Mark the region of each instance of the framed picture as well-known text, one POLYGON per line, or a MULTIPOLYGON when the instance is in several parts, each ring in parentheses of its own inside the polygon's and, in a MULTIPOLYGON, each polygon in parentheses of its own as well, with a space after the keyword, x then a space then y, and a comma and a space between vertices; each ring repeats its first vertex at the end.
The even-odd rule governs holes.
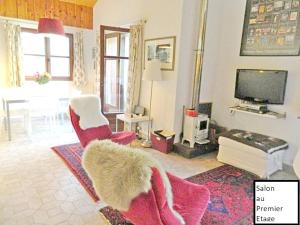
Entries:
POLYGON ((300 0, 247 0, 242 39, 240 53, 241 56, 300 56, 300 0))
POLYGON ((145 40, 144 47, 144 68, 146 63, 146 62, 150 61, 153 59, 159 59, 161 62, 161 69, 163 70, 167 70, 171 71, 174 70, 175 57, 176 45, 176 39, 175 35, 170 37, 165 37, 161 38, 149 39, 145 40))

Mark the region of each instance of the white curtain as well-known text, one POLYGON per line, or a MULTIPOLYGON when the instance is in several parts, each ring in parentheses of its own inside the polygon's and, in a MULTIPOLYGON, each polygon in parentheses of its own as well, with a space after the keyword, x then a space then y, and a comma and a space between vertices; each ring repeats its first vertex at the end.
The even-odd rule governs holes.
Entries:
POLYGON ((87 80, 86 75, 84 68, 84 58, 83 39, 83 32, 76 32, 74 35, 74 56, 73 75, 73 83, 75 87, 79 88, 79 89, 83 87, 87 84, 87 80))
POLYGON ((7 23, 5 26, 6 36, 7 46, 8 68, 8 75, 7 79, 9 87, 18 87, 22 86, 24 82, 24 78, 22 70, 22 61, 23 55, 21 41, 21 29, 19 25, 16 25, 7 23))
POLYGON ((101 69, 100 60, 100 47, 101 49, 100 42, 100 31, 97 31, 96 38, 96 46, 93 51, 94 57, 93 55, 94 61, 94 68, 95 72, 94 85, 94 94, 98 94, 96 95, 100 96, 100 67, 101 69))
POLYGON ((134 106, 138 104, 139 102, 140 93, 140 89, 142 73, 142 59, 143 37, 143 25, 139 24, 140 25, 134 25, 130 27, 130 41, 129 62, 128 85, 126 99, 125 111, 126 113, 130 113, 134 110, 134 106))

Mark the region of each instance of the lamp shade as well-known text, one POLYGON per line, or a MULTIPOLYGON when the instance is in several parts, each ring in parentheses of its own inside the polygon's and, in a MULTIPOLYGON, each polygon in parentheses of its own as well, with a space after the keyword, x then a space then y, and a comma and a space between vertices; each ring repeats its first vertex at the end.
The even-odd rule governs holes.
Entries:
POLYGON ((158 81, 162 80, 161 64, 160 60, 156 59, 149 61, 146 64, 145 69, 143 75, 143 80, 152 81, 158 81))
POLYGON ((65 35, 63 24, 61 20, 55 19, 45 18, 41 18, 39 19, 38 28, 38 33, 44 34, 48 35, 46 34, 64 35, 63 36, 65 35))

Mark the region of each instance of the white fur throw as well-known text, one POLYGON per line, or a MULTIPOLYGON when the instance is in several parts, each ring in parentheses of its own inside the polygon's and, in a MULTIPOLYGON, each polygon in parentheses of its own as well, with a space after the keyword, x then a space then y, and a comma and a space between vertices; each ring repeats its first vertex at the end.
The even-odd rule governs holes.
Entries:
POLYGON ((92 181, 93 185, 98 196, 107 204, 116 209, 123 211, 128 211, 132 200, 142 193, 147 193, 151 188, 151 180, 152 172, 151 167, 154 167, 158 169, 165 185, 166 195, 168 204, 174 215, 180 220, 182 224, 186 224, 183 219, 173 208, 173 198, 171 186, 168 178, 165 172, 156 160, 155 160, 147 153, 139 149, 134 149, 127 146, 117 144, 108 140, 100 141, 97 140, 90 143, 85 149, 82 160, 83 167, 92 181))
POLYGON ((81 129, 85 130, 85 129, 97 127, 102 125, 106 125, 109 124, 109 123, 106 117, 102 114, 101 109, 100 99, 98 96, 94 95, 80 95, 82 96, 75 97, 70 100, 70 106, 73 111, 80 117, 79 121, 79 125, 81 129))

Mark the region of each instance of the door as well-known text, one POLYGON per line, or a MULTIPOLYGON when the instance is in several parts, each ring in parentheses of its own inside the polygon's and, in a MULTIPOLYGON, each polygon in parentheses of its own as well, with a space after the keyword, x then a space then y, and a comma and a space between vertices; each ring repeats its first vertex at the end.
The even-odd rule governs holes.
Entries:
POLYGON ((128 72, 129 58, 129 29, 123 28, 114 27, 106 26, 100 26, 100 35, 101 53, 100 58, 101 62, 100 87, 100 94, 103 114, 108 118, 112 130, 115 130, 116 126, 116 115, 119 114, 124 113, 127 89, 128 72))

